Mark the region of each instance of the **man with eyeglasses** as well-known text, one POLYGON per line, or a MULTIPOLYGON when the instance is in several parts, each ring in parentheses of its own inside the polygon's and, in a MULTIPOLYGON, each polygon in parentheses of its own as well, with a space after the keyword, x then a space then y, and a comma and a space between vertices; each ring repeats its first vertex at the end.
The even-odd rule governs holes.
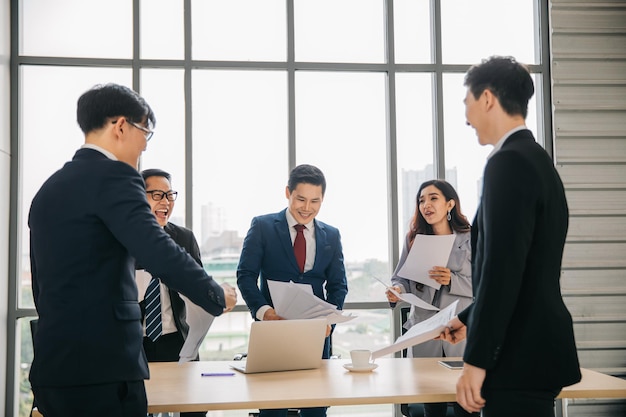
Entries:
MULTIPOLYGON (((157 337, 149 337, 147 333, 143 340, 143 347, 149 362, 177 362, 181 351, 189 331, 189 326, 186 320, 186 310, 185 303, 179 294, 162 283, 159 284, 162 333, 157 337)), ((159 224, 175 242, 188 252, 200 266, 202 266, 201 255, 198 243, 192 231, 184 227, 179 226, 168 221, 173 211, 178 193, 172 190, 171 183, 171 176, 168 172, 158 169, 145 169, 141 173, 146 186, 146 193, 152 213, 159 224)), ((153 277, 149 272, 140 269, 136 275, 142 307, 145 311, 145 299, 144 294, 149 287, 149 283, 153 277)), ((180 417, 204 417, 207 412, 182 412, 180 417)), ((144 332, 146 329, 146 324, 144 319, 144 332)))
POLYGON ((95 86, 80 97, 77 104, 77 121, 85 136, 85 143, 63 167, 46 180, 33 199, 29 213, 31 270, 33 295, 39 319, 34 341, 34 356, 29 378, 39 410, 45 417, 101 416, 146 417, 147 401, 144 382, 149 376, 148 364, 142 346, 143 334, 137 286, 135 282, 135 265, 140 264, 171 288, 185 295, 194 303, 216 316, 233 309, 237 297, 234 288, 226 284, 218 285, 191 256, 171 239, 151 213, 143 180, 137 169, 139 157, 145 149, 156 117, 143 98, 129 88, 114 84, 95 86))

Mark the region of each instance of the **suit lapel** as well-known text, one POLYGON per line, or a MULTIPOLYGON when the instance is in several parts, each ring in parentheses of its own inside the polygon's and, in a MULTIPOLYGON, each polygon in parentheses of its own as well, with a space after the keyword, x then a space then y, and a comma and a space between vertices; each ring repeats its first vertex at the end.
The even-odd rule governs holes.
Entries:
POLYGON ((315 254, 315 258, 313 268, 314 269, 319 265, 324 265, 324 262, 321 261, 321 257, 324 256, 325 251, 324 250, 327 244, 327 233, 324 225, 316 220, 314 220, 314 228, 316 248, 315 254))
POLYGON ((278 213, 274 221, 274 228, 279 241, 278 244, 280 244, 285 252, 287 257, 294 268, 299 272, 299 268, 295 256, 292 242, 288 224, 286 218, 285 210, 278 213))

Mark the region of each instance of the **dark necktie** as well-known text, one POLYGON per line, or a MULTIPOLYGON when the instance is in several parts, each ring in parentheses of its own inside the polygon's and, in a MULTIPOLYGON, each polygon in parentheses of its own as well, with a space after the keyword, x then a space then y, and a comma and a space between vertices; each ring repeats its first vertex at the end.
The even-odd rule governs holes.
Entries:
POLYGON ((293 227, 298 231, 296 237, 294 241, 294 253, 301 273, 305 272, 304 271, 304 267, 306 259, 306 241, 303 232, 305 226, 301 224, 298 224, 293 227))
POLYGON ((161 307, 159 279, 154 277, 153 277, 150 282, 146 290, 145 299, 146 323, 146 336, 154 342, 161 336, 162 332, 161 307))

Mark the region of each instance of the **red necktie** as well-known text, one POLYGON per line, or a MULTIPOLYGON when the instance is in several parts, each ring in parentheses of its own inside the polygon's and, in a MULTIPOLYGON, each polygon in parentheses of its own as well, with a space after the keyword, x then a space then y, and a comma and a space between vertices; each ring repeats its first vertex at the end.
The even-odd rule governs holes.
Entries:
POLYGON ((305 226, 301 224, 298 224, 294 226, 297 231, 296 237, 294 241, 294 253, 301 273, 305 272, 304 271, 304 267, 306 258, 306 241, 303 232, 305 226))

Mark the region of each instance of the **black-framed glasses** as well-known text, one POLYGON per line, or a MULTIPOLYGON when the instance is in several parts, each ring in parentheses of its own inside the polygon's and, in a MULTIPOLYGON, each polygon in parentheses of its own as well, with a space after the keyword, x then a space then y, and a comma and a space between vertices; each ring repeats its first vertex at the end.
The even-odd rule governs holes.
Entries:
MULTIPOLYGON (((134 122, 129 120, 126 117, 126 120, 129 124, 138 129, 144 132, 146 141, 147 142, 151 139, 154 133, 155 132, 151 130, 134 122)), ((117 123, 118 119, 111 122, 113 124, 117 123)))
POLYGON ((166 191, 156 190, 150 190, 146 191, 146 193, 151 195, 151 197, 154 201, 158 201, 162 200, 165 196, 168 201, 175 201, 177 197, 178 193, 178 192, 174 191, 164 192, 166 191))

